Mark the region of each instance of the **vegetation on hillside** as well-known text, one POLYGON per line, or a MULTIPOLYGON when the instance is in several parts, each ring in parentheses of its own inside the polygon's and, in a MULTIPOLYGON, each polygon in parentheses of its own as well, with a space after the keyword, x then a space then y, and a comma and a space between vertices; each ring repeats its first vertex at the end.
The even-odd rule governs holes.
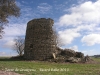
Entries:
POLYGON ((0 69, 2 70, 11 71, 15 71, 15 72, 27 75, 99 75, 100 73, 100 58, 92 58, 98 62, 94 63, 84 63, 86 64, 81 63, 77 64, 79 63, 70 64, 72 63, 58 63, 39 61, 24 61, 20 60, 18 62, 18 60, 16 61, 12 59, 12 60, 8 58, 4 58, 0 59, 0 69))

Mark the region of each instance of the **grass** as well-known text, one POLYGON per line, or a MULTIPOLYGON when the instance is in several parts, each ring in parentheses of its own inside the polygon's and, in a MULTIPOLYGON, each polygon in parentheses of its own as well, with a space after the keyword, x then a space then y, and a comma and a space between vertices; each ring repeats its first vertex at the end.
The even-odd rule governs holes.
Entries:
POLYGON ((93 58, 92 59, 98 62, 100 62, 100 57, 96 58, 91 57, 93 58))
POLYGON ((76 63, 54 63, 46 62, 40 61, 42 62, 38 61, 21 61, 17 60, 17 61, 9 59, 10 58, 0 58, 0 69, 2 70, 11 71, 15 71, 15 72, 27 75, 99 75, 100 73, 100 62, 100 58, 92 58, 96 61, 99 62, 98 64, 92 64, 94 63, 90 64, 86 64, 78 63, 80 64, 76 63))

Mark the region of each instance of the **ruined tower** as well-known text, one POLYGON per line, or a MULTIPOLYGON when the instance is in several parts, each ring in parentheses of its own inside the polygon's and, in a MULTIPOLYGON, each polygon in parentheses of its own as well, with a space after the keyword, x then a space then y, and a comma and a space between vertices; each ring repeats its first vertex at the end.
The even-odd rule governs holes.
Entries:
POLYGON ((56 49, 54 37, 54 33, 52 27, 54 23, 54 21, 52 19, 48 18, 49 19, 43 18, 39 18, 41 19, 34 19, 28 22, 27 27, 25 41, 25 47, 24 56, 26 59, 37 60, 44 60, 52 57, 52 54, 55 53, 56 49))

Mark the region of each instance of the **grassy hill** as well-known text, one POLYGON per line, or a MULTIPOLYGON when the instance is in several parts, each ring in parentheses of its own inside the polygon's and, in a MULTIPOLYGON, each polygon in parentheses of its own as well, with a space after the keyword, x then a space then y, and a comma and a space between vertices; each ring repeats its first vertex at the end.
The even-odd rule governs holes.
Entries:
POLYGON ((0 58, 0 70, 11 71, 15 71, 15 72, 27 75, 99 75, 100 73, 100 58, 92 58, 97 62, 95 63, 56 63, 52 62, 36 61, 31 61, 15 60, 7 58, 0 58))

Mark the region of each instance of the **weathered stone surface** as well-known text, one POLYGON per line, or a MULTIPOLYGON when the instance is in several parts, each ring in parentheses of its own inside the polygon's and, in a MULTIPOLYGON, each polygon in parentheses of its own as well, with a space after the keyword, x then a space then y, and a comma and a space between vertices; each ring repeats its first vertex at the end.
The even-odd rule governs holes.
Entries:
POLYGON ((57 50, 56 55, 58 58, 60 54, 61 57, 61 54, 63 50, 64 49, 62 49, 58 47, 56 47, 56 52, 57 50))
POLYGON ((76 52, 76 56, 74 57, 80 58, 84 58, 84 54, 80 52, 76 52))
POLYGON ((74 50, 68 49, 62 49, 58 47, 57 48, 55 37, 54 32, 52 27, 54 22, 53 20, 49 18, 50 19, 41 18, 39 19, 35 19, 28 22, 27 27, 25 40, 25 44, 24 57, 25 59, 34 60, 47 60, 51 62, 69 62, 73 63, 84 62, 90 61, 90 58, 88 56, 84 57, 84 54, 80 52, 75 52, 74 50))
POLYGON ((84 57, 84 62, 88 62, 93 60, 91 59, 88 55, 84 57))
POLYGON ((68 57, 74 57, 76 54, 77 53, 73 50, 69 49, 64 49, 61 53, 61 55, 68 57))
POLYGON ((56 45, 55 45, 56 43, 54 39, 54 33, 52 27, 54 22, 53 20, 49 18, 50 19, 41 18, 39 19, 35 19, 28 22, 27 27, 25 41, 25 47, 24 56, 26 59, 37 60, 44 60, 52 57, 52 54, 56 52, 56 45))
POLYGON ((65 62, 66 61, 65 57, 61 56, 58 57, 52 61, 56 62, 65 62))
POLYGON ((70 57, 66 60, 67 62, 76 63, 81 62, 83 60, 81 58, 71 57, 70 57))
POLYGON ((74 63, 78 62, 74 57, 70 57, 66 60, 69 62, 74 63))

